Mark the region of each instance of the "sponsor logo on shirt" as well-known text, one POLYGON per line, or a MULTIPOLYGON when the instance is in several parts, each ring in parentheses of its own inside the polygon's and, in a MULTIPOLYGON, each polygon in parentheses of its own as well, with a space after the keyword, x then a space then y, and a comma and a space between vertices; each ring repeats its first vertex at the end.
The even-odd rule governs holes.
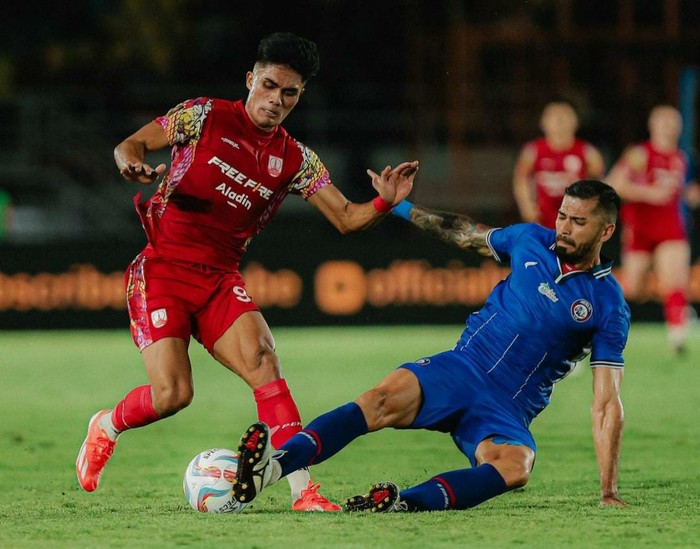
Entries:
POLYGON ((214 155, 208 162, 208 164, 218 166, 223 174, 245 189, 249 189, 254 193, 256 193, 266 200, 268 200, 272 197, 273 191, 261 184, 251 179, 241 172, 214 155))
POLYGON ((578 322, 584 322, 588 320, 592 315, 593 308, 591 304, 587 300, 583 299, 578 299, 572 303, 571 308, 571 312, 572 318, 578 322))
POLYGON ((538 288, 539 293, 545 296, 553 302, 558 302, 558 298, 556 295, 555 291, 551 288, 547 282, 541 282, 538 288))
POLYGON ((231 200, 227 200, 227 204, 235 208, 240 204, 247 209, 250 210, 252 206, 252 203, 246 195, 242 193, 237 193, 229 186, 224 183, 220 183, 216 188, 220 193, 231 200))
POLYGON ((430 358, 422 358, 415 361, 417 365, 425 366, 429 364, 430 362, 430 358))
POLYGON ((546 170, 550 171, 554 169, 556 167, 556 163, 554 159, 550 158, 544 158, 541 160, 541 164, 542 170, 546 170))
POLYGON ((166 309, 162 308, 151 312, 151 317, 152 325, 156 328, 161 328, 166 324, 168 320, 167 313, 166 309))
POLYGON ((550 196, 561 196, 568 185, 574 182, 577 178, 577 173, 572 173, 565 171, 541 171, 536 176, 538 185, 550 196))
POLYGON ((268 162, 268 172, 272 177, 278 177, 282 172, 283 163, 283 159, 274 155, 270 155, 268 162))
POLYGON ((223 142, 228 144, 237 149, 240 149, 240 145, 236 142, 226 137, 222 137, 221 140, 223 142))
POLYGON ((535 266, 539 263, 536 261, 526 261, 524 264, 525 269, 529 268, 530 267, 535 266))

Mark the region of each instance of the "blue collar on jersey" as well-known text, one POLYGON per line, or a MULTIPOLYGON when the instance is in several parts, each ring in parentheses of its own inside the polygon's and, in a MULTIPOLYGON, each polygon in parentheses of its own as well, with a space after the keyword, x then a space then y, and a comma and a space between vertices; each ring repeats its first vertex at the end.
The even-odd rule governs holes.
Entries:
MULTIPOLYGON (((597 279, 602 278, 612 273, 613 261, 601 254, 601 263, 585 271, 574 267, 569 264, 562 264, 558 255, 556 258, 559 273, 555 280, 557 284, 574 275, 584 273, 590 273, 597 279)), ((555 251, 555 243, 550 246, 550 250, 555 251)))

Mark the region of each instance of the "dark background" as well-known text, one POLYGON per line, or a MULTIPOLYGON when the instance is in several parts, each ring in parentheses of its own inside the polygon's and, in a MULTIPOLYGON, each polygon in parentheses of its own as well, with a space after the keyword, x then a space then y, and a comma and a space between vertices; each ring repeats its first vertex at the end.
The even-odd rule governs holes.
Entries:
MULTIPOLYGON (((276 31, 292 31, 318 42, 322 67, 285 125, 290 133, 315 150, 330 169, 334 181, 351 200, 362 201, 375 195, 364 170, 418 158, 422 167, 411 199, 427 206, 465 212, 486 223, 500 225, 518 221, 510 187, 513 164, 521 144, 539 135, 538 120, 542 107, 551 97, 564 96, 576 103, 581 121, 580 135, 600 147, 609 168, 627 144, 646 138, 647 111, 658 102, 679 105, 683 77, 696 74, 700 53, 700 2, 689 0, 375 1, 303 1, 289 2, 76 0, 71 2, 40 2, 29 0, 6 9, 0 40, 0 190, 10 201, 0 242, 0 273, 60 271, 87 259, 104 271, 122 270, 143 244, 143 236, 130 199, 141 188, 120 179, 112 159, 112 148, 130 133, 184 99, 203 95, 235 99, 245 95, 244 79, 261 37, 276 31)), ((296 197, 290 197, 273 223, 251 246, 248 260, 287 261, 310 273, 324 259, 351 256, 367 266, 411 254, 442 266, 456 253, 429 241, 395 219, 387 220, 368 235, 339 238, 318 214, 296 197)), ((375 310, 346 321, 380 322, 422 319, 452 321, 466 311, 416 310, 388 316, 375 310)), ((45 312, 0 312, 6 326, 61 324, 59 316, 46 321, 45 312)), ((694 159, 697 137, 694 102, 685 113, 684 147, 694 159)), ((294 315, 271 312, 273 320, 294 324, 294 315)), ((92 325, 95 313, 72 311, 72 315, 92 325)), ((698 254, 697 231, 692 240, 694 259, 698 254)), ((297 314, 301 324, 311 313, 297 314)), ((337 321, 313 316, 316 322, 337 321)))

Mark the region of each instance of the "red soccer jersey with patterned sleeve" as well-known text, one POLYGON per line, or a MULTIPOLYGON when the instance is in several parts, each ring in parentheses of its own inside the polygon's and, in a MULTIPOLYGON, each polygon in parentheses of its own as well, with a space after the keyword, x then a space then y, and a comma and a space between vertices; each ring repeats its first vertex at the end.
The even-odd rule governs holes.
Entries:
POLYGON ((532 175, 534 183, 537 203, 541 214, 539 223, 550 228, 554 227, 565 189, 569 185, 575 181, 588 177, 588 159, 589 151, 595 150, 592 145, 583 140, 576 139, 570 148, 559 150, 552 149, 545 138, 539 138, 525 145, 525 151, 532 156, 532 175))
POLYGON ((264 228, 289 193, 300 194, 305 200, 322 187, 331 184, 329 173, 313 151, 294 139, 279 125, 268 133, 256 127, 247 115, 243 102, 208 98, 199 98, 183 102, 155 121, 163 127, 172 148, 170 168, 153 196, 147 202, 136 204, 151 248, 160 256, 225 269, 236 269, 250 239, 264 228))
POLYGON ((648 141, 629 148, 618 162, 627 172, 627 176, 633 184, 648 186, 664 186, 673 188, 675 192, 669 202, 659 205, 644 202, 624 201, 620 218, 626 227, 646 240, 657 243, 666 240, 686 239, 686 234, 681 205, 682 192, 687 169, 687 160, 683 151, 663 152, 656 149, 648 141))

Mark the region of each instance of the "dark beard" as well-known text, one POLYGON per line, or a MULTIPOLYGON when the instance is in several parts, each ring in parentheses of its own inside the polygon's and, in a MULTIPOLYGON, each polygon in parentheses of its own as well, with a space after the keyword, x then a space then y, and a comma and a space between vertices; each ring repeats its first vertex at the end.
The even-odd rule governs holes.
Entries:
POLYGON ((558 257, 562 262, 574 265, 580 262, 585 256, 577 250, 575 250, 572 252, 568 252, 562 247, 556 244, 555 252, 558 257))
POLYGON ((581 263, 581 262, 590 258, 590 254, 596 244, 592 242, 587 245, 579 248, 574 248, 572 252, 567 252, 565 248, 556 243, 555 248, 555 252, 560 260, 566 263, 574 265, 581 263))

